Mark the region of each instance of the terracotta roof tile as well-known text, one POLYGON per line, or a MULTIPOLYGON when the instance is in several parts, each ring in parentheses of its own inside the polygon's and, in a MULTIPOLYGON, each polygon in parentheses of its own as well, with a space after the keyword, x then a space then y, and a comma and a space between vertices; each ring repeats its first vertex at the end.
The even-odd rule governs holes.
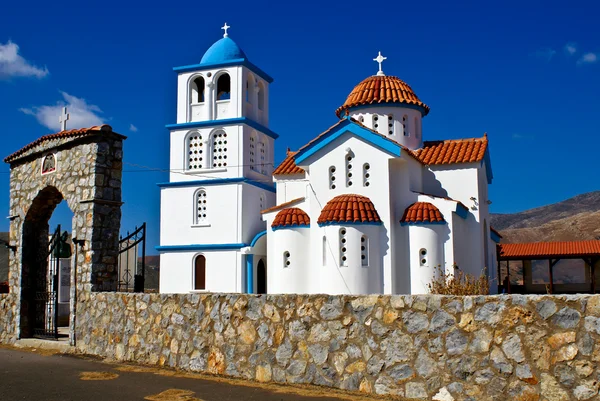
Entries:
POLYGON ((310 226, 310 218, 306 212, 299 208, 287 208, 280 211, 276 216, 271 226, 273 228, 291 227, 298 226, 310 226))
POLYGON ((305 197, 299 197, 301 198, 296 198, 286 202, 280 204, 261 211, 261 214, 263 214, 275 211, 280 210, 301 201, 305 201, 305 197))
POLYGON ((445 222, 444 217, 436 206, 428 202, 415 202, 406 209, 402 218, 399 222, 404 223, 413 224, 418 223, 441 223, 445 222))
POLYGON ((369 198, 365 196, 353 194, 347 194, 334 197, 325 206, 322 210, 318 219, 318 224, 322 225, 338 223, 363 223, 380 224, 381 220, 373 204, 369 198))
POLYGON ((342 111, 358 106, 385 103, 394 103, 415 105, 421 107, 424 111, 424 115, 428 114, 430 108, 420 100, 409 85, 397 77, 393 76, 379 76, 375 75, 367 78, 358 84, 351 92, 343 105, 336 110, 336 115, 339 117, 342 111))
POLYGON ((500 252, 500 259, 531 258, 565 257, 588 256, 596 256, 600 255, 600 240, 590 240, 588 241, 549 242, 526 243, 504 244, 498 244, 500 252))
POLYGON ((460 139, 455 140, 435 141, 425 141, 423 147, 413 152, 417 159, 426 165, 436 165, 477 162, 483 160, 488 143, 487 136, 482 138, 460 139))
POLYGON ((50 140, 70 137, 74 138, 92 135, 96 135, 99 133, 112 133, 118 135, 123 138, 127 138, 126 137, 113 132, 111 125, 94 126, 87 128, 73 129, 43 136, 32 142, 15 152, 5 158, 3 162, 9 163, 11 162, 24 153, 38 145, 50 140))
POLYGON ((289 175, 302 174, 306 171, 296 165, 294 158, 294 155, 298 152, 288 152, 286 157, 282 163, 273 171, 273 175, 289 175))

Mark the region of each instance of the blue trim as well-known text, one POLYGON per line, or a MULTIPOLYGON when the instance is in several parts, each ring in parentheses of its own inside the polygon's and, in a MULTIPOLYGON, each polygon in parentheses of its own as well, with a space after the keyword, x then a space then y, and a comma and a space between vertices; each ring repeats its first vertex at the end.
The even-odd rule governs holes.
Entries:
POLYGON ((316 153, 343 135, 349 132, 366 141, 384 151, 389 153, 394 156, 399 157, 401 154, 401 146, 397 143, 371 131, 359 125, 348 118, 338 124, 339 125, 315 140, 306 147, 298 152, 294 157, 296 164, 300 164, 308 158, 316 153))
POLYGON ((251 240, 250 247, 254 247, 259 239, 265 235, 266 235, 267 231, 268 230, 264 230, 260 232, 251 240))
POLYGON ((190 128, 198 128, 216 126, 224 126, 244 124, 260 131, 273 139, 277 139, 279 135, 261 124, 247 117, 241 117, 239 118, 234 118, 218 120, 213 120, 194 122, 167 124, 166 128, 170 130, 190 128))
POLYGON ((174 182, 158 183, 157 184, 160 188, 177 187, 202 186, 213 185, 229 184, 240 183, 246 183, 271 192, 275 193, 276 191, 275 187, 256 181, 243 177, 239 177, 235 178, 219 178, 203 180, 183 181, 174 182))
POLYGON ((426 116, 428 113, 425 108, 415 105, 411 104, 407 104, 395 102, 386 102, 384 103, 379 103, 364 105, 354 106, 347 109, 350 111, 354 111, 362 109, 370 108, 383 107, 392 107, 412 109, 421 112, 422 117, 426 116))
POLYGON ((501 237, 497 234, 494 231, 490 230, 490 235, 492 240, 496 243, 500 243, 501 239, 501 237))
POLYGON ((244 243, 232 243, 230 244, 203 244, 181 245, 172 245, 156 246, 155 249, 160 252, 165 252, 169 251, 173 252, 178 251, 186 251, 209 250, 235 250, 240 249, 248 245, 244 243))
POLYGON ((376 225, 378 226, 384 224, 381 222, 362 222, 358 223, 354 222, 339 222, 331 221, 333 222, 318 223, 319 228, 320 227, 336 225, 341 226, 353 226, 372 225, 376 225))
POLYGON ((189 65, 177 67, 174 67, 173 70, 179 73, 190 72, 202 69, 209 69, 241 65, 246 67, 250 70, 255 73, 269 83, 269 84, 273 82, 273 78, 266 73, 261 69, 246 59, 245 58, 241 58, 218 63, 209 63, 189 65))
POLYGON ((248 294, 252 294, 254 289, 254 283, 253 258, 254 254, 247 254, 246 257, 246 290, 248 294))
POLYGON ((458 203, 457 206, 456 211, 455 211, 458 216, 464 219, 467 219, 469 212, 466 206, 461 205, 463 204, 458 203))
POLYGON ((401 226, 412 225, 444 225, 448 223, 445 221, 441 221, 443 222, 401 222, 401 226))
POLYGON ((310 228, 310 225, 306 224, 301 224, 303 225, 283 225, 275 227, 272 227, 272 231, 275 231, 285 229, 305 228, 310 228))
POLYGON ((482 159, 482 164, 485 163, 486 165, 486 171, 488 185, 492 183, 493 175, 491 163, 491 159, 489 149, 489 140, 488 142, 487 149, 486 149, 483 160, 482 159))

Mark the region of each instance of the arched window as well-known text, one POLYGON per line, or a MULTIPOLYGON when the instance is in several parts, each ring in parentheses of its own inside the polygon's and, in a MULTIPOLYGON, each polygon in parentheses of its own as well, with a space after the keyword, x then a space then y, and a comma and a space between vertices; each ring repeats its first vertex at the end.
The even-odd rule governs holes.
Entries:
POLYGON ((410 136, 409 130, 408 127, 408 119, 407 115, 404 115, 402 119, 403 129, 403 135, 406 136, 410 136))
POLYGON ((231 83, 230 76, 226 73, 225 73, 218 77, 217 84, 217 100, 229 100, 231 96, 231 83))
POLYGON ((194 196, 194 224, 202 224, 208 222, 208 213, 207 195, 205 189, 199 189, 194 196))
POLYGON ((203 160, 205 156, 203 143, 202 139, 202 135, 196 131, 195 131, 188 134, 186 141, 187 161, 186 165, 186 169, 191 170, 198 170, 203 168, 203 160))
POLYGON ((336 187, 336 182, 335 184, 336 176, 336 167, 334 166, 330 166, 329 171, 329 185, 330 189, 335 189, 336 187))
POLYGON ((222 130, 218 130, 213 133, 211 137, 212 151, 212 168, 218 168, 227 167, 227 133, 222 130))
POLYGON ((286 268, 290 267, 291 263, 291 255, 289 251, 285 251, 283 254, 283 267, 286 268))
POLYGON ((206 290, 206 259, 204 255, 197 255, 194 262, 194 290, 206 290))
POLYGON ((256 160, 256 158, 257 136, 255 132, 252 132, 249 143, 249 161, 250 169, 256 171, 257 171, 256 160))
POLYGON ((368 241, 368 237, 364 234, 361 238, 361 262, 362 266, 368 266, 369 262, 369 251, 368 247, 369 247, 368 241))
POLYGON ((420 266, 427 266, 427 250, 424 248, 423 248, 419 250, 420 266))
POLYGON ((369 163, 365 163, 363 166, 363 186, 370 186, 370 165, 369 163))
POLYGON ((265 89, 263 84, 261 83, 263 82, 259 82, 258 87, 258 109, 260 110, 264 110, 265 96, 265 89))
POLYGON ((346 228, 342 227, 339 231, 339 238, 340 260, 340 266, 346 266, 348 265, 347 258, 347 232, 346 228))
POLYGON ((205 81, 203 77, 199 76, 192 81, 191 99, 191 103, 203 103, 205 100, 205 81))
POLYGON ((248 73, 248 77, 246 81, 245 99, 249 104, 253 103, 253 95, 255 88, 255 80, 253 75, 248 73))
POLYGON ((352 176, 353 178, 353 172, 352 174, 353 167, 354 153, 350 150, 346 155, 345 163, 346 167, 346 186, 349 187, 353 185, 352 176))

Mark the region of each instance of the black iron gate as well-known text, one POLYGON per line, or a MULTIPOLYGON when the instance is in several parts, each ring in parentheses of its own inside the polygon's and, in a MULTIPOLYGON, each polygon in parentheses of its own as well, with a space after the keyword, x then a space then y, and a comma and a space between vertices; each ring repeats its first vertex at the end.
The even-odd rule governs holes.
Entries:
POLYGON ((141 227, 135 229, 133 233, 128 232, 126 236, 121 238, 119 242, 118 275, 118 282, 117 291, 130 292, 144 292, 145 272, 145 251, 146 229, 146 223, 143 223, 141 227), (139 255, 139 249, 141 246, 141 261, 139 255))

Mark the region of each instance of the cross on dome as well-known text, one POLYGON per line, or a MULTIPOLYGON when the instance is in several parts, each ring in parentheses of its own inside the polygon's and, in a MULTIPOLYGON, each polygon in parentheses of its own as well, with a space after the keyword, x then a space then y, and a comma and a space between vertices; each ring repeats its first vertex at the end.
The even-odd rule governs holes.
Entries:
POLYGON ((59 117, 59 122, 61 125, 61 131, 66 131, 67 124, 67 120, 68 122, 70 116, 67 112, 67 107, 64 107, 62 111, 62 113, 59 117))
POLYGON ((385 75, 382 70, 382 62, 388 58, 383 56, 382 56, 380 51, 379 50, 378 55, 373 61, 375 61, 379 63, 379 70, 377 74, 379 76, 385 76, 385 75))
POLYGON ((227 30, 232 27, 230 26, 228 26, 226 22, 225 22, 224 26, 220 28, 224 30, 224 34, 223 37, 228 37, 228 33, 227 30))

